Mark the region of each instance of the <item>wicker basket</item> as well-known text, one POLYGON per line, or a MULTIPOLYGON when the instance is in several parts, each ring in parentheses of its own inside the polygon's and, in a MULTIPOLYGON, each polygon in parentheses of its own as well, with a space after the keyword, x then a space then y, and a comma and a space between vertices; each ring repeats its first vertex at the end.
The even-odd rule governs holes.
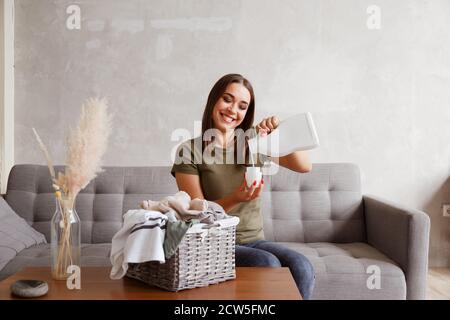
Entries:
POLYGON ((219 224, 213 226, 206 229, 194 226, 189 229, 180 243, 176 252, 172 257, 162 264, 158 262, 149 262, 134 264, 129 264, 126 276, 132 278, 137 279, 151 285, 156 286, 171 291, 176 291, 206 286, 235 278, 235 230, 240 218, 236 217, 231 218, 218 221, 219 224))

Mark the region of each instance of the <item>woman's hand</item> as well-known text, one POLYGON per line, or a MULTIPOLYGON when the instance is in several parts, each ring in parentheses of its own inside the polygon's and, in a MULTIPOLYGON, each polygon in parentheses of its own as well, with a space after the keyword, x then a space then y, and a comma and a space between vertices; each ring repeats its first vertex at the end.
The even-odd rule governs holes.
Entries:
POLYGON ((248 189, 247 185, 246 180, 245 178, 243 182, 232 194, 233 199, 237 202, 245 202, 250 201, 258 197, 260 194, 263 188, 264 184, 264 180, 262 178, 260 185, 256 187, 256 180, 248 189))
POLYGON ((266 135, 270 134, 270 132, 277 128, 280 122, 277 116, 272 116, 262 120, 259 124, 257 124, 255 128, 256 128, 258 135, 259 133, 261 137, 267 136, 266 135))

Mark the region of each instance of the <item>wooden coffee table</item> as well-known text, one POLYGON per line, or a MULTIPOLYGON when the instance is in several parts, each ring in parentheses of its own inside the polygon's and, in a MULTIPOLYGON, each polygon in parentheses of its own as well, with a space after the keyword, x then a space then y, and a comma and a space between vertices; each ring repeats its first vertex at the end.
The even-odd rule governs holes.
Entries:
POLYGON ((124 277, 125 278, 118 280, 109 279, 110 267, 82 267, 81 272, 81 290, 68 290, 65 281, 52 280, 49 267, 31 267, 24 270, 0 282, 0 300, 19 299, 10 293, 10 285, 20 279, 34 279, 46 281, 49 285, 49 292, 44 296, 35 299, 66 300, 198 300, 300 300, 301 297, 291 274, 288 268, 268 268, 236 267, 236 279, 204 287, 185 290, 177 292, 169 292, 155 287, 149 286, 137 280, 124 277))

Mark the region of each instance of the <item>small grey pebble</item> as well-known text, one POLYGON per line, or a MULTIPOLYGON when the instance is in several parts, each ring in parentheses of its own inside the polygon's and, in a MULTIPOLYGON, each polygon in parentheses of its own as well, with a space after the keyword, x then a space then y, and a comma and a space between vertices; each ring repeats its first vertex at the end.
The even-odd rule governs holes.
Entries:
POLYGON ((30 298, 37 297, 45 295, 48 291, 48 285, 46 282, 38 280, 19 280, 11 285, 11 292, 16 295, 21 297, 30 298))

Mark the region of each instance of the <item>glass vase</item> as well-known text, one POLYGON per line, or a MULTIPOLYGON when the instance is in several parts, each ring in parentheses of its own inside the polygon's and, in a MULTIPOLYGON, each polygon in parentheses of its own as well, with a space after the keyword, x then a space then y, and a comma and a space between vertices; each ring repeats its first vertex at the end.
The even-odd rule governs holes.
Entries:
POLYGON ((57 280, 65 280, 72 273, 68 273, 68 266, 75 265, 81 268, 81 223, 78 215, 74 207, 75 199, 70 199, 60 196, 56 198, 56 209, 51 221, 51 252, 52 262, 51 267, 52 277, 57 280))

